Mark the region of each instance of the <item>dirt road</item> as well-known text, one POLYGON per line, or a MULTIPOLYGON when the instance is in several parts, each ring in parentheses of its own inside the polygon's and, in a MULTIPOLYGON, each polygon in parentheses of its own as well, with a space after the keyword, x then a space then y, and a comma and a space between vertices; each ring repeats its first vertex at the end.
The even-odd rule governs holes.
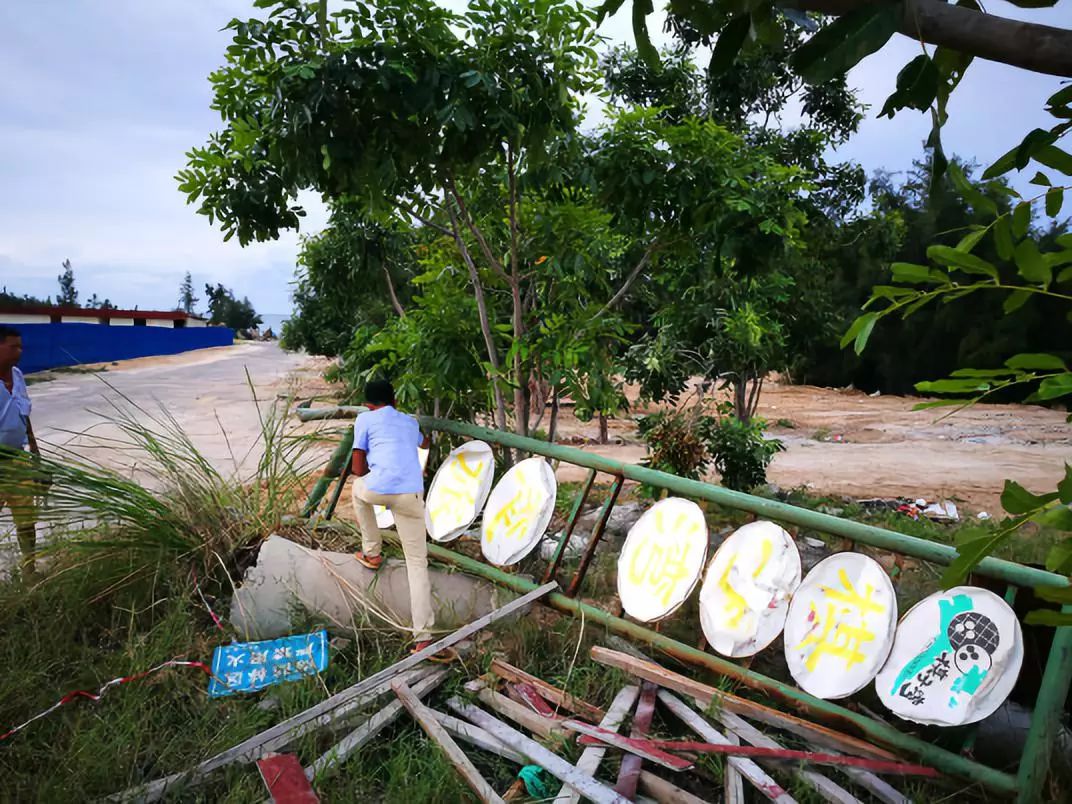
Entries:
MULTIPOLYGON (((892 496, 958 499, 970 510, 996 513, 1003 481, 1011 476, 1034 490, 1053 488, 1067 460, 1072 462, 1072 426, 1065 423, 1065 413, 1031 406, 980 405, 944 419, 942 409, 916 412, 910 410, 918 400, 886 396, 870 397, 860 392, 771 383, 764 389, 759 411, 788 449, 773 460, 769 480, 785 488, 806 486, 815 492, 861 497, 892 496)), ((202 452, 223 472, 234 466, 231 454, 243 455, 257 439, 259 426, 246 371, 262 403, 295 388, 305 395, 329 391, 320 376, 326 361, 288 353, 271 343, 244 343, 236 346, 125 362, 100 374, 61 374, 51 381, 31 385, 35 426, 44 443, 57 445, 88 444, 87 434, 100 442, 110 433, 97 414, 121 395, 147 411, 164 404, 202 452)), ((632 463, 646 454, 631 417, 610 422, 613 445, 584 447, 632 463)), ((597 440, 596 423, 584 424, 566 413, 560 427, 563 439, 597 440)), ((93 452, 94 459, 113 465, 120 459, 99 448, 93 452)), ((560 477, 574 479, 567 467, 560 477)))
POLYGON ((115 427, 102 418, 114 414, 113 403, 140 409, 139 418, 160 417, 164 409, 182 427, 202 454, 223 473, 258 457, 248 454, 261 432, 257 413, 287 391, 322 386, 319 376, 324 362, 301 355, 286 353, 274 343, 245 342, 234 345, 168 356, 137 359, 109 366, 101 373, 56 373, 51 380, 30 385, 35 430, 46 451, 76 450, 97 462, 116 468, 126 465, 123 454, 114 449, 110 439, 119 435, 115 427))
MULTIPOLYGON (((1072 462, 1072 425, 1065 423, 1066 413, 1032 406, 980 405, 939 420, 949 409, 912 411, 918 399, 888 396, 872 397, 858 391, 772 384, 764 387, 758 414, 770 422, 772 431, 788 448, 776 456, 768 474, 770 481, 784 488, 808 487, 814 492, 857 497, 952 498, 963 502, 969 511, 1000 512, 999 497, 1005 478, 1012 478, 1037 491, 1052 489, 1063 475, 1063 462, 1072 462)), ((632 463, 645 456, 631 420, 612 422, 611 435, 622 443, 587 448, 632 463)), ((583 424, 570 417, 564 423, 563 434, 594 440, 599 433, 595 424, 583 424)))

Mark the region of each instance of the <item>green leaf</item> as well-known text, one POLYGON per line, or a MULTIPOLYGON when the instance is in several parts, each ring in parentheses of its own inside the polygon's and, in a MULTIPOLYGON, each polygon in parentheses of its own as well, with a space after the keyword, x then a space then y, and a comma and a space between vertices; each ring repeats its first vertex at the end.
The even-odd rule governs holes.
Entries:
POLYGON ((971 394, 984 392, 990 389, 990 383, 982 382, 977 379, 944 379, 940 380, 915 383, 915 389, 922 393, 957 394, 971 394))
POLYGON ((1068 104, 1072 104, 1072 82, 1054 94, 1047 99, 1047 105, 1052 107, 1063 106, 1068 104))
POLYGON ((952 372, 950 376, 960 378, 979 378, 984 379, 1010 377, 1015 375, 1017 372, 1010 369, 981 369, 963 368, 952 372))
POLYGON ((946 246, 934 245, 927 248, 927 256, 938 263, 955 267, 967 273, 985 275, 994 279, 998 279, 998 271, 992 264, 973 254, 946 246))
POLYGON ((946 589, 963 584, 972 570, 979 562, 983 558, 991 554, 1004 541, 1008 538, 1010 534, 1000 534, 996 536, 985 536, 973 538, 958 545, 958 555, 946 569, 941 578, 941 585, 946 589))
POLYGON ((1047 556, 1045 565, 1047 570, 1057 573, 1067 575, 1072 573, 1072 539, 1067 539, 1053 546, 1047 556))
POLYGON ((1018 147, 1010 150, 1003 155, 984 171, 981 178, 988 180, 995 178, 1011 170, 1015 165, 1016 156, 1018 147))
POLYGON ((1035 158, 1041 163, 1068 176, 1072 176, 1072 155, 1054 145, 1049 146, 1042 148, 1035 154, 1035 158))
POLYGON ((1031 219, 1031 203, 1026 201, 1017 205, 1013 211, 1012 216, 1012 235, 1014 239, 1018 241, 1025 236, 1030 225, 1031 219))
POLYGON ((1040 252, 1037 245, 1033 240, 1028 239, 1020 242, 1016 247, 1014 254, 1014 259, 1021 276, 1029 282, 1037 284, 1048 284, 1052 279, 1052 267, 1047 265, 1040 252))
POLYGON ((748 36, 751 26, 751 19, 749 14, 745 13, 735 17, 722 29, 717 38, 712 54, 708 69, 709 75, 720 75, 730 68, 748 36))
POLYGON ((940 400, 932 400, 915 404, 912 408, 913 411, 919 411, 933 408, 955 406, 965 404, 963 400, 957 399, 942 399, 940 400))
POLYGON ((1065 463, 1065 475, 1059 483, 1057 488, 1060 502, 1066 506, 1072 504, 1072 465, 1065 463))
POLYGON ((1008 216, 1002 216, 996 220, 993 227, 995 247, 1000 258, 1004 260, 1008 260, 1012 259, 1014 252, 1014 245, 1008 216))
POLYGON ((1066 627, 1072 625, 1072 613, 1064 613, 1059 611, 1042 609, 1029 612, 1025 619, 1025 624, 1032 625, 1055 627, 1066 627))
POLYGON ((1036 370, 1053 370, 1066 371, 1067 367, 1063 360, 1052 354, 1038 353, 1024 353, 1015 355, 1006 361, 1005 365, 1012 369, 1018 369, 1031 371, 1036 370))
POLYGON ((1039 153, 1044 147, 1052 145, 1056 138, 1052 132, 1041 128, 1035 128, 1025 136, 1015 151, 1014 166, 1018 169, 1022 169, 1030 162, 1032 157, 1039 153))
POLYGON ((1072 510, 1066 505, 1059 505, 1050 508, 1039 515, 1033 517, 1033 521, 1045 527, 1068 532, 1072 532, 1072 510))
POLYGON ((938 68, 929 56, 925 54, 916 57, 901 69, 896 80, 896 89, 889 97, 878 117, 888 116, 892 118, 897 111, 903 108, 911 108, 923 111, 929 108, 936 98, 940 79, 938 68))
POLYGON ((1006 298, 1003 304, 1003 312, 1007 315, 1021 308, 1030 298, 1033 294, 1029 291, 1022 290, 1018 290, 1011 293, 1006 298))
MULTIPOLYGON (((981 227, 964 236, 958 243, 956 250, 963 252, 969 252, 977 245, 987 232, 986 228, 981 227)), ((957 166, 952 165, 950 171, 957 166)))
POLYGON ((949 167, 949 174, 955 186, 964 198, 977 211, 996 215, 998 211, 996 203, 979 190, 965 175, 959 165, 954 164, 949 167))
POLYGON ((792 67, 809 83, 823 83, 845 73, 865 57, 878 50, 898 31, 904 7, 899 3, 876 3, 849 12, 822 29, 796 50, 791 57, 792 67))
POLYGON ((1064 605, 1068 605, 1072 604, 1072 586, 1064 587, 1036 586, 1034 589, 1036 596, 1043 600, 1064 605))
POLYGON ((892 277, 894 281, 909 284, 915 284, 930 283, 946 281, 947 277, 927 266, 909 263, 896 262, 891 265, 892 277))
POLYGON ((1044 401, 1058 398, 1072 393, 1072 372, 1058 375, 1045 378, 1040 384, 1039 388, 1034 396, 1040 401, 1044 401))
POLYGON ((1057 217, 1060 213, 1063 204, 1064 190, 1058 186, 1049 190, 1046 194, 1045 204, 1046 214, 1051 217, 1057 217))
POLYGON ((1060 284, 1067 282, 1072 279, 1072 267, 1069 267, 1060 272, 1060 273, 1055 281, 1060 284))
POLYGON ((1036 172, 1035 176, 1030 183, 1039 186, 1051 187, 1052 184, 1048 177, 1044 174, 1040 172, 1036 172))
POLYGON ((876 322, 878 318, 878 313, 867 313, 856 318, 841 340, 841 348, 845 348, 850 342, 854 342, 854 347, 856 354, 861 354, 864 349, 876 322))
POLYGON ((624 0, 606 0, 600 7, 598 13, 598 22, 602 22, 606 18, 615 14, 620 9, 624 2, 624 0))
POLYGON ((1004 510, 1008 513, 1013 515, 1026 514, 1043 507, 1057 498, 1057 492, 1040 495, 1036 495, 1028 491, 1015 481, 1006 479, 1001 498, 1001 503, 1004 510))

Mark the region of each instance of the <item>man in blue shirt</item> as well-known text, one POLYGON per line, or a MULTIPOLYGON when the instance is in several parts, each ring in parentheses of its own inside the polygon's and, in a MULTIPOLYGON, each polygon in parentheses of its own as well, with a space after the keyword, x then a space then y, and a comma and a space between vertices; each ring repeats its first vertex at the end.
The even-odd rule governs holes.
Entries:
MULTIPOLYGON (((421 433, 417 419, 396 410, 394 392, 390 382, 372 381, 365 387, 365 403, 369 411, 358 416, 355 423, 352 468, 354 479, 352 498, 362 537, 362 549, 354 557, 366 567, 376 571, 382 564, 382 538, 373 507, 381 504, 392 512, 406 561, 416 653, 431 644, 434 621, 428 570, 424 504, 424 485, 418 450, 429 446, 429 438, 421 433)), ((445 660, 453 658, 442 651, 435 658, 445 660)))
POLYGON ((23 376, 17 365, 22 355, 22 341, 20 331, 0 323, 0 509, 9 508, 12 514, 22 555, 23 580, 29 582, 35 580, 36 520, 34 504, 34 492, 29 472, 16 462, 25 458, 26 445, 35 456, 39 456, 39 449, 30 423, 31 403, 23 376))

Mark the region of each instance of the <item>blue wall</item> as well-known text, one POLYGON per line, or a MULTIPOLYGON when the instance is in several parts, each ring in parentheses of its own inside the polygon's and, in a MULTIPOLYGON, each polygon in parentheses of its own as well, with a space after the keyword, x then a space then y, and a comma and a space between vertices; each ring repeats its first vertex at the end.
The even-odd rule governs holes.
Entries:
POLYGON ((57 324, 14 324, 22 335, 24 351, 19 366, 24 373, 86 363, 102 363, 140 357, 173 354, 202 348, 233 345, 233 330, 223 327, 168 328, 145 326, 113 326, 85 323, 61 323, 57 324))

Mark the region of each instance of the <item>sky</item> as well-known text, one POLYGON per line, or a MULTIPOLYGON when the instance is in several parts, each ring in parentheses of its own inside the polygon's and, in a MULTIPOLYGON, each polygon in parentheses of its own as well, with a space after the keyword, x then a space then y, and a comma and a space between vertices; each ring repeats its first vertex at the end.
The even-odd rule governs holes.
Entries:
MULTIPOLYGON (((218 281, 251 300, 259 313, 288 313, 299 235, 289 233, 277 241, 240 247, 188 206, 173 177, 185 165, 184 153, 221 126, 212 109, 208 74, 222 63, 229 36, 221 28, 233 17, 253 16, 252 0, 41 0, 31 3, 0 3, 0 284, 15 293, 54 295, 63 259, 72 260, 81 301, 94 294, 121 307, 173 308, 184 273, 191 272, 196 288, 218 281)), ((1033 127, 1053 125, 1042 109, 1045 99, 1061 86, 1058 79, 976 60, 955 94, 944 138, 947 151, 987 164, 1014 145, 1033 127)), ((859 133, 836 154, 859 162, 868 170, 905 171, 919 155, 929 128, 929 117, 912 111, 901 112, 893 121, 875 119, 902 66, 920 52, 918 43, 898 36, 852 71, 849 81, 870 109, 859 133)), ((1072 28, 1072 7, 1024 11, 1001 1, 987 5, 991 13, 1072 28)), ((318 198, 307 196, 303 234, 317 231, 327 220, 318 198)), ((618 14, 601 31, 613 42, 632 41, 626 14, 618 14)), ((654 16, 650 25, 656 43, 668 41, 654 16)), ((461 0, 443 0, 457 9, 461 0)))

